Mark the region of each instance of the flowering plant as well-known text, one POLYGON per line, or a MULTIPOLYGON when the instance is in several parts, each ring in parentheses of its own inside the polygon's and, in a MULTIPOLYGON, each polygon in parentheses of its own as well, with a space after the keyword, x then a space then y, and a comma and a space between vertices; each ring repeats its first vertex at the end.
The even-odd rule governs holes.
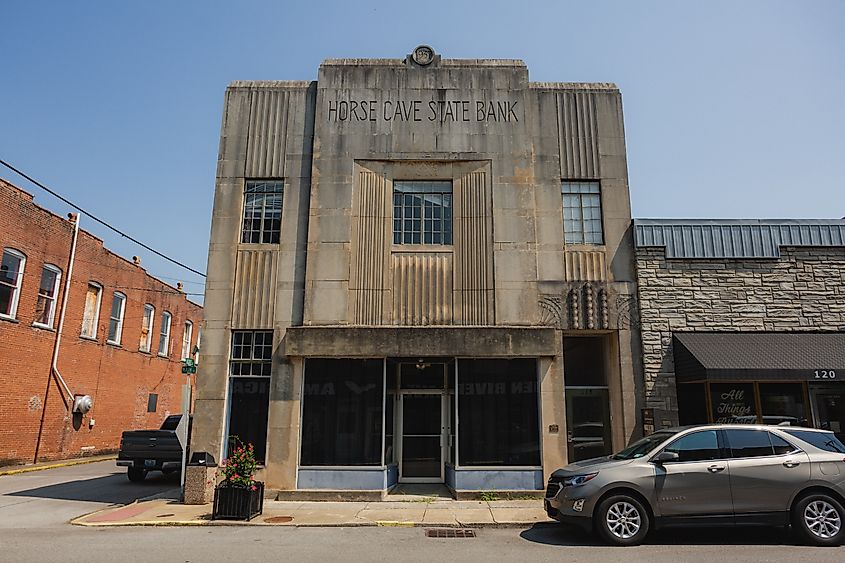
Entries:
POLYGON ((237 436, 232 436, 230 439, 231 446, 229 456, 221 463, 223 476, 222 486, 235 486, 248 488, 251 490, 256 490, 256 486, 253 478, 257 465, 253 445, 250 443, 245 446, 237 436))

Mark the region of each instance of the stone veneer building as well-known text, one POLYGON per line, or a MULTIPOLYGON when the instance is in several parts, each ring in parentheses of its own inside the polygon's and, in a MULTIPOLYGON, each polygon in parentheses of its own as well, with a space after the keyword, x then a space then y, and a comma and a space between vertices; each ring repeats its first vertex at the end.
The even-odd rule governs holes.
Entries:
POLYGON ((845 429, 845 220, 636 220, 635 226, 645 381, 645 406, 654 409, 657 426, 711 422, 754 422, 798 424, 830 429, 842 436, 845 429))
POLYGON ((640 338, 632 321, 636 288, 621 97, 613 84, 531 83, 524 63, 511 60, 445 60, 423 45, 405 59, 326 60, 315 82, 233 82, 226 92, 208 266, 202 375, 197 394, 191 449, 223 458, 232 436, 255 443, 269 489, 387 491, 400 482, 442 482, 453 491, 542 490, 547 474, 570 461, 606 453, 627 443, 638 431, 637 388, 640 338))

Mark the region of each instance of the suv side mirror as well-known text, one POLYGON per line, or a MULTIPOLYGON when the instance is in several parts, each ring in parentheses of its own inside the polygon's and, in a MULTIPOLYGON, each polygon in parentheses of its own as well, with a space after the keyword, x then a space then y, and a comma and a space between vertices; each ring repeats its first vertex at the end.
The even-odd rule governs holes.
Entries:
POLYGON ((656 464, 660 465, 666 462, 678 461, 679 457, 678 453, 674 452, 666 451, 662 451, 651 460, 656 464))

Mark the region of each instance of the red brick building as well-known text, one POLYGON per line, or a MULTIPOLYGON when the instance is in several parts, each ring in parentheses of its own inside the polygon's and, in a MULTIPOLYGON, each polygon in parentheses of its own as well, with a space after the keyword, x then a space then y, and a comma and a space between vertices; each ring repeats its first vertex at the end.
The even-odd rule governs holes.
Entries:
POLYGON ((194 356, 203 309, 188 300, 183 292, 147 274, 138 261, 127 260, 104 248, 102 240, 79 228, 72 268, 70 264, 75 230, 74 220, 57 215, 35 204, 32 195, 0 179, 0 364, 0 466, 113 452, 118 448, 122 430, 158 427, 166 415, 181 412, 181 386, 187 381, 180 368, 184 355, 194 356), (94 405, 86 414, 73 413, 73 396, 90 395, 94 405), (59 344, 55 372, 51 367, 58 336, 59 344), (64 322, 59 332, 64 304, 64 322))

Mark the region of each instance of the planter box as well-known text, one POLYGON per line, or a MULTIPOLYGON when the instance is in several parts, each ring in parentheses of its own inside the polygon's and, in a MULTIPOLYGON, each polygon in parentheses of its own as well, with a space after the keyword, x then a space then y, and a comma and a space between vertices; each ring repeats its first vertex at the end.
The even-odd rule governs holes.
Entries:
POLYGON ((264 482, 254 482, 256 490, 251 490, 245 487, 229 486, 216 486, 214 493, 212 519, 250 520, 263 512, 264 482))

